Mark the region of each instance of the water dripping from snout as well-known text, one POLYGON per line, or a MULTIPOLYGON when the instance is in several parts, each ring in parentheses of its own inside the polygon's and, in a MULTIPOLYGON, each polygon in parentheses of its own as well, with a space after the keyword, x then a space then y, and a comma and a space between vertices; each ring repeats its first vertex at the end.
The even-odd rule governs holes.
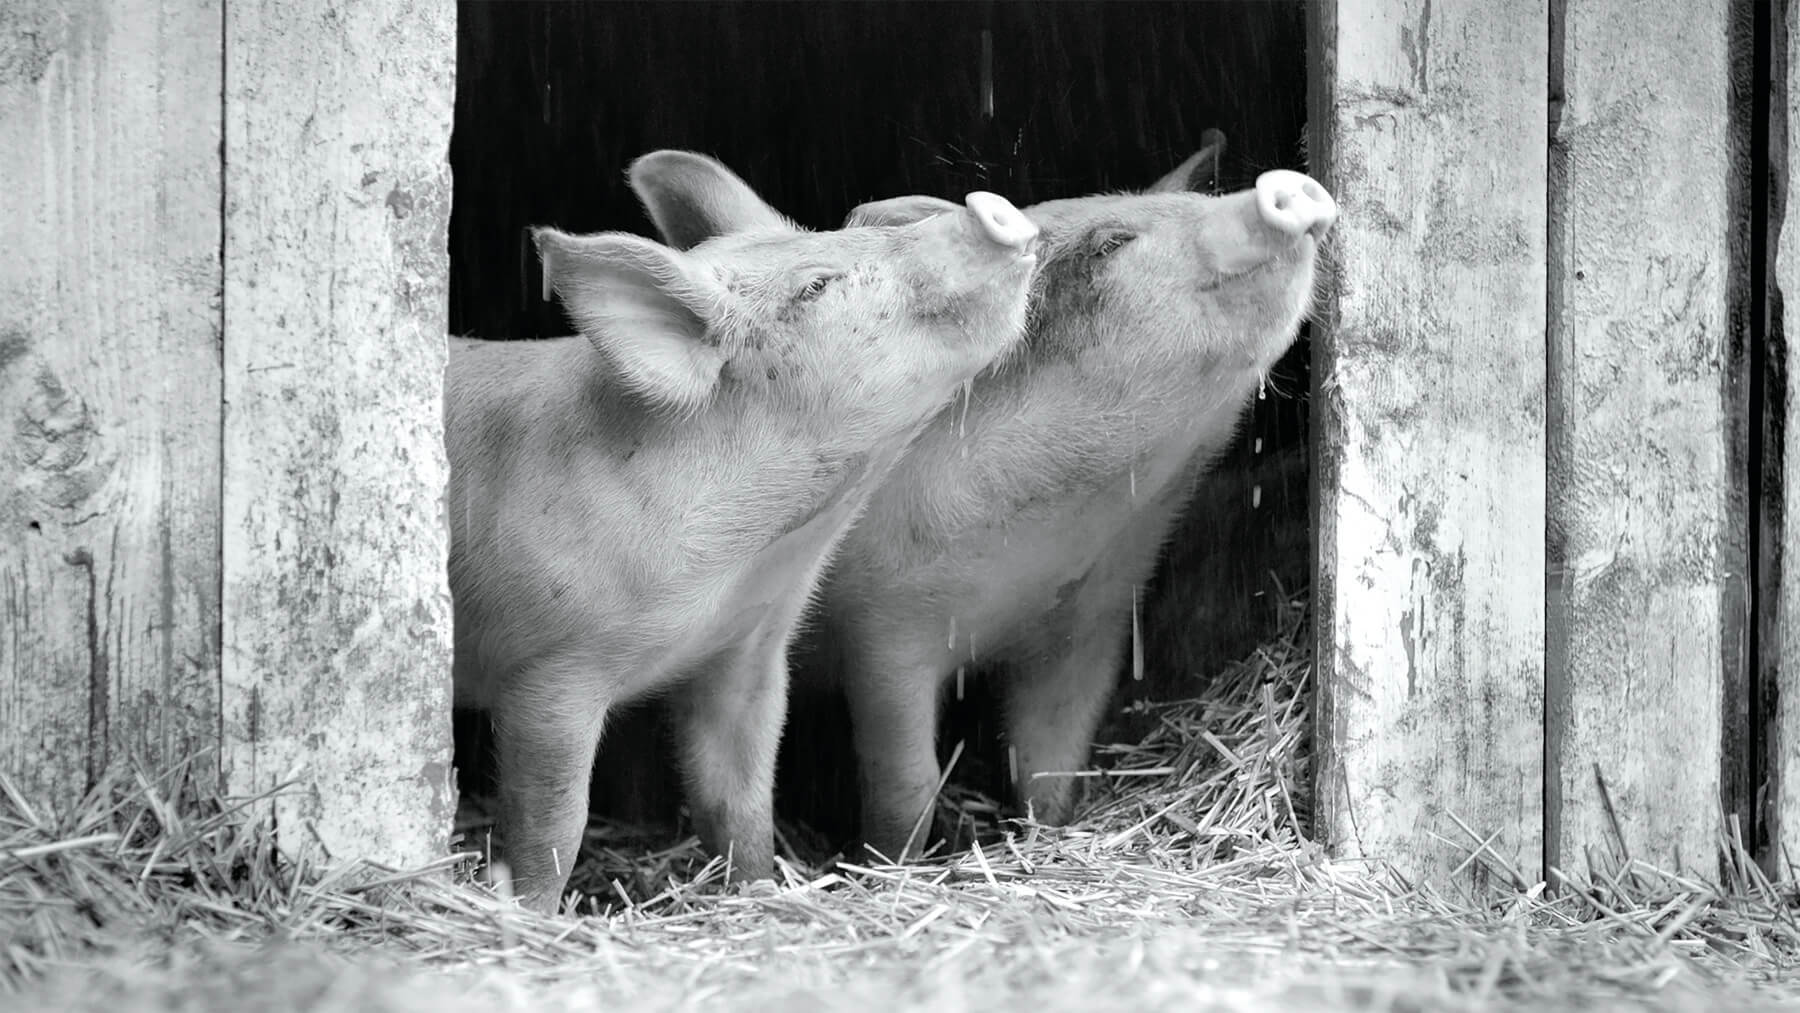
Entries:
POLYGON ((1141 445, 1138 441, 1141 431, 1135 412, 1132 417, 1132 454, 1131 463, 1128 469, 1129 495, 1132 501, 1136 501, 1137 495, 1135 476, 1136 463, 1139 458, 1141 450, 1141 445))

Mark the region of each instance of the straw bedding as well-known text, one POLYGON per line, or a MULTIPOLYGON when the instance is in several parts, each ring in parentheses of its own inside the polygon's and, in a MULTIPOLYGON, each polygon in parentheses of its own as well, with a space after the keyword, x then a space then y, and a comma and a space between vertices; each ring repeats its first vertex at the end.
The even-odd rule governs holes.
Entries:
POLYGON ((1195 698, 1146 707, 1150 732, 1138 743, 1100 749, 1083 817, 1062 831, 1001 819, 992 800, 948 790, 941 804, 961 831, 955 852, 912 865, 779 862, 778 882, 732 891, 691 840, 646 849, 621 832, 595 828, 574 883, 588 894, 583 918, 534 917, 476 882, 468 854, 419 870, 316 870, 279 861, 255 799, 228 801, 195 794, 184 766, 153 773, 120 765, 73 812, 56 816, 0 781, 0 986, 29 1008, 213 1010, 738 1009, 968 1009, 999 1002, 1048 1010, 1771 1008, 1800 998, 1797 893, 1764 878, 1731 832, 1721 832, 1723 883, 1631 862, 1538 885, 1484 846, 1475 827, 1444 843, 1484 876, 1413 884, 1380 865, 1331 861, 1307 836, 1309 681, 1302 602, 1294 602, 1282 636, 1211 680, 1195 698))

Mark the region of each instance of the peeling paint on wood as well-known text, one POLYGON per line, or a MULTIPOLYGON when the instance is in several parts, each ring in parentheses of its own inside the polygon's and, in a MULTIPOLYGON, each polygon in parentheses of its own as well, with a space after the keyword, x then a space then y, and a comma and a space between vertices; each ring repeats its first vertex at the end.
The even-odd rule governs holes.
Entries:
POLYGON ((1384 858, 1409 875, 1439 875, 1462 862, 1470 842, 1451 817, 1494 839, 1494 850, 1531 877, 1541 860, 1545 369, 1545 232, 1547 11, 1543 2, 1450 5, 1423 0, 1337 0, 1314 8, 1313 165, 1342 205, 1321 325, 1315 335, 1314 393, 1318 552, 1315 603, 1319 673, 1318 825, 1335 855, 1384 858))
POLYGON ((304 792, 276 806, 285 851, 322 844, 328 855, 409 864, 438 856, 446 847, 455 802, 450 777, 449 600, 444 569, 447 547, 441 393, 445 353, 449 144, 455 51, 455 6, 428 0, 366 5, 300 0, 282 4, 229 4, 226 15, 225 427, 223 640, 226 777, 235 792, 264 791, 303 767, 304 792))
POLYGON ((0 767, 31 795, 71 807, 106 762, 132 755, 154 764, 171 763, 218 739, 220 165, 219 161, 220 5, 205 0, 117 3, 83 0, 9 0, 0 6, 0 317, 0 702, 0 767))
POLYGON ((1741 475, 1733 470, 1735 365, 1728 335, 1730 244, 1729 0, 1568 3, 1561 30, 1562 114, 1552 145, 1552 280, 1549 611, 1551 629, 1547 810, 1549 862, 1578 870, 1631 858, 1713 874, 1720 807, 1721 697, 1729 649, 1723 631, 1741 628, 1747 581, 1741 475))

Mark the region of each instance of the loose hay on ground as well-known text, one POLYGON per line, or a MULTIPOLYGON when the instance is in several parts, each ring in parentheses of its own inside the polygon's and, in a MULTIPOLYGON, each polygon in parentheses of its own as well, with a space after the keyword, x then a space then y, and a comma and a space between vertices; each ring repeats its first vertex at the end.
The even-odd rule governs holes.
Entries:
POLYGON ((467 856, 406 873, 366 868, 325 873, 280 862, 255 799, 229 802, 195 793, 189 764, 153 775, 119 766, 71 813, 57 818, 0 781, 0 970, 5 986, 45 1003, 91 1009, 498 1009, 606 1006, 744 1008, 779 1002, 811 1008, 966 1008, 1000 999, 1052 1009, 1202 1008, 1447 1009, 1644 1002, 1671 1009, 1754 1004, 1800 993, 1786 978, 1800 949, 1794 888, 1764 880, 1731 834, 1723 835, 1724 885, 1635 863, 1590 869, 1547 891, 1483 846, 1477 827, 1453 843, 1496 886, 1482 891, 1406 882, 1383 867, 1330 860, 1305 836, 1309 746, 1303 605, 1292 604, 1284 635, 1208 683, 1193 699, 1144 707, 1152 729, 1138 744, 1102 748, 1085 815, 1064 831, 997 819, 993 800, 952 792, 945 803, 971 834, 963 851, 909 867, 842 861, 822 870, 781 861, 778 882, 735 893, 722 889, 722 863, 704 861, 691 841, 649 853, 603 831, 591 839, 582 874, 603 913, 574 920, 527 915, 472 881, 467 856))

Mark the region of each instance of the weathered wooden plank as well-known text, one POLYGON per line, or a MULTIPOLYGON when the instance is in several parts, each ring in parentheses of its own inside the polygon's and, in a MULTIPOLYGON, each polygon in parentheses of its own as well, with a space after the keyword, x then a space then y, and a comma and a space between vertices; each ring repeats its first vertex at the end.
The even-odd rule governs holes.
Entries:
POLYGON ((218 579, 220 195, 219 134, 220 4, 193 0, 121 4, 89 0, 11 0, 0 8, 0 283, 0 683, 0 766, 34 794, 69 805, 107 761, 130 753, 159 765, 216 742, 218 683, 218 579))
POLYGON ((1546 809, 1550 862, 1575 872, 1628 855, 1662 865, 1713 873, 1721 798, 1720 746, 1725 665, 1743 663, 1724 633, 1741 628, 1746 575, 1742 476, 1733 471, 1735 365, 1728 346, 1730 119, 1728 97, 1730 0, 1605 0, 1568 5, 1560 20, 1561 118, 1552 140, 1550 541, 1548 590, 1551 637, 1546 809))
POLYGON ((447 156, 453 96, 454 6, 427 0, 365 5, 301 0, 226 6, 225 436, 223 589, 224 717, 228 784, 238 792, 269 788, 302 763, 304 791, 276 806, 284 850, 319 841, 333 857, 411 863, 443 853, 455 804, 450 775, 449 607, 441 409, 450 190, 447 156))
POLYGON ((1311 109, 1313 167, 1343 206, 1321 322, 1315 333, 1314 397, 1318 559, 1315 592, 1319 678, 1318 824, 1335 854, 1379 857, 1417 876, 1445 872, 1466 854, 1432 836, 1470 844, 1450 816, 1495 839, 1493 849, 1532 878, 1541 855, 1545 361, 1545 177, 1547 14, 1543 1, 1484 4, 1336 0, 1314 8, 1311 50, 1318 60, 1311 109))
POLYGON ((1776 497, 1779 504, 1776 557, 1779 561, 1778 596, 1764 608, 1773 608, 1776 639, 1764 641, 1764 655, 1775 654, 1765 713, 1757 716, 1766 726, 1768 852, 1764 857, 1765 869, 1782 880, 1800 879, 1800 381, 1800 342, 1787 336, 1785 305, 1791 296, 1800 308, 1800 226, 1790 185, 1795 176, 1795 131, 1800 128, 1800 90, 1788 80, 1793 68, 1800 65, 1800 19, 1786 1, 1772 4, 1770 32, 1772 89, 1769 128, 1770 216, 1768 253, 1774 260, 1765 327, 1770 349, 1782 357, 1767 366, 1778 381, 1765 387, 1773 402, 1766 410, 1777 414, 1779 445, 1765 445, 1765 453, 1780 453, 1782 487, 1776 497))

